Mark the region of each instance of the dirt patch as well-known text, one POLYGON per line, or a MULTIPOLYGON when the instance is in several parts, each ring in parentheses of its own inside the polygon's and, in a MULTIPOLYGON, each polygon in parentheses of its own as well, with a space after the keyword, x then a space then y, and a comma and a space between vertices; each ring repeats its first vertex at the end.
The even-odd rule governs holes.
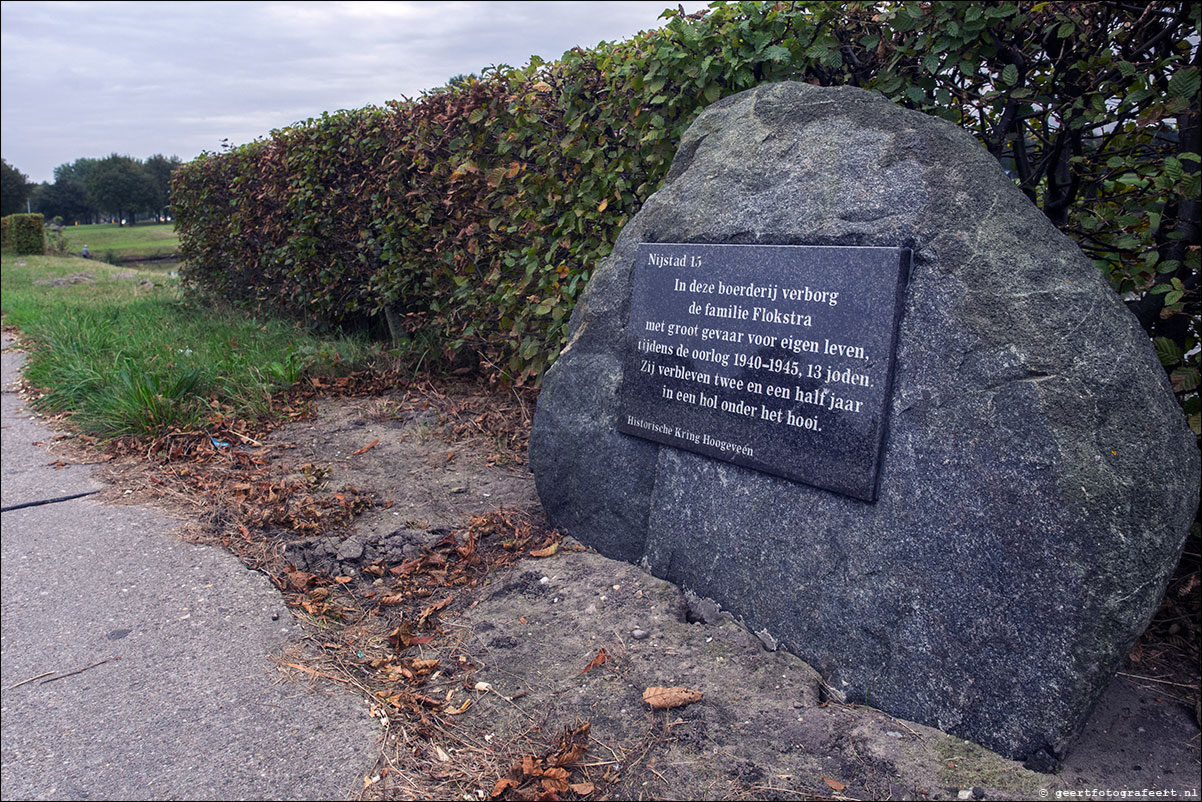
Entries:
MULTIPOLYGON (((566 551, 544 562, 518 564, 508 576, 494 580, 463 620, 473 633, 465 647, 480 666, 478 673, 502 698, 522 695, 512 706, 490 695, 482 699, 473 726, 476 732, 553 731, 577 721, 590 721, 593 763, 609 779, 608 792, 613 798, 705 799, 850 797, 855 798, 955 798, 975 783, 952 784, 943 776, 948 752, 964 751, 963 742, 926 727, 895 719, 878 711, 833 703, 818 673, 789 653, 768 651, 759 639, 724 614, 714 625, 694 620, 680 590, 630 565, 610 561, 594 553, 566 551), (683 687, 702 693, 700 701, 677 709, 653 710, 643 700, 648 687, 683 687), (604 651, 605 662, 584 673, 583 668, 604 651)), ((993 756, 999 768, 981 790, 994 798, 1055 786, 1059 782, 993 756)))
POLYGON ((114 498, 160 499, 193 511, 199 538, 223 544, 272 578, 311 634, 278 660, 283 672, 306 681, 335 683, 361 693, 382 727, 381 755, 356 792, 367 798, 666 799, 923 798, 932 799, 1056 798, 1057 791, 1171 789, 1181 798, 1197 798, 1198 744, 1193 695, 1172 685, 1113 696, 1113 689, 1061 775, 1042 774, 944 733, 867 708, 840 704, 813 668, 748 631, 710 601, 690 596, 630 565, 607 559, 547 530, 523 456, 532 407, 530 399, 468 386, 406 386, 357 396, 347 384, 340 395, 315 397, 312 414, 264 435, 229 426, 214 436, 167 447, 168 458, 119 461, 114 498), (700 701, 667 709, 650 708, 642 694, 654 685, 700 691, 700 701))
POLYGON ((91 284, 96 283, 95 277, 91 273, 84 272, 80 273, 73 273, 63 277, 59 277, 52 279, 35 279, 32 284, 40 286, 67 286, 79 283, 91 284))
MULTIPOLYGON (((291 478, 317 478, 320 485, 336 487, 349 485, 376 498, 377 504, 356 519, 355 536, 368 541, 398 530, 419 531, 446 529, 501 505, 532 511, 539 509, 532 476, 524 465, 524 453, 511 447, 502 432, 490 432, 485 422, 472 429, 473 413, 487 417, 486 402, 494 400, 479 394, 449 399, 442 393, 394 398, 350 398, 320 405, 313 418, 290 426, 274 434, 264 444, 287 451, 287 457, 300 471, 291 478)), ((520 405, 513 402, 514 412, 520 417, 520 405)))

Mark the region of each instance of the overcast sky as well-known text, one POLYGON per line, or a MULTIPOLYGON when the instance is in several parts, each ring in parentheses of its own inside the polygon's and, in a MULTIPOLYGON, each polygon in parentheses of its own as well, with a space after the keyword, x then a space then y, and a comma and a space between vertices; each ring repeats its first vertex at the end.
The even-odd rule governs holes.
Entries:
MULTIPOLYGON (((103 157, 115 152, 143 159, 157 153, 189 160, 204 150, 219 150, 223 137, 238 145, 322 112, 378 104, 445 84, 450 77, 498 64, 525 65, 533 54, 551 60, 572 47, 622 39, 660 25, 659 13, 674 2, 141 2, 5 2, 1 3, 0 146, 4 159, 36 182, 53 180, 53 168, 81 157, 103 157)), ((706 2, 684 2, 686 12, 706 7, 706 2)))

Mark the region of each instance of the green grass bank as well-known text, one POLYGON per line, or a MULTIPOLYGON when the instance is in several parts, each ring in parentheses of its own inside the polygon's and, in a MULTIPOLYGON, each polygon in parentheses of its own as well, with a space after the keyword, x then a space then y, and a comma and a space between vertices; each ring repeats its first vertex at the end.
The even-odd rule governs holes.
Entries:
POLYGON ((121 226, 114 224, 68 226, 61 231, 66 254, 79 255, 86 244, 93 259, 114 262, 133 262, 145 259, 162 259, 171 257, 178 253, 180 240, 172 223, 145 223, 135 226, 121 226))
POLYGON ((131 435, 150 439, 174 432, 202 432, 230 425, 232 421, 270 418, 276 413, 272 397, 308 377, 340 375, 381 360, 381 350, 355 338, 315 336, 286 321, 257 319, 237 310, 211 308, 183 298, 177 280, 159 271, 124 268, 77 257, 3 255, 0 300, 4 324, 19 329, 30 347, 25 377, 43 392, 34 405, 43 412, 66 414, 75 427, 104 441, 131 435))

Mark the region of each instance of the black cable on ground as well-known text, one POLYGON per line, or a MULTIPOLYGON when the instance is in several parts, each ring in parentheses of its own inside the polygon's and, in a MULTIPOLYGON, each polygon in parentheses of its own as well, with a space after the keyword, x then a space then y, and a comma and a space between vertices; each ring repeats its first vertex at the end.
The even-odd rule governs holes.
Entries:
POLYGON ((28 502, 7 506, 0 508, 0 512, 7 512, 24 508, 44 505, 71 500, 96 494, 101 491, 96 490, 59 497, 37 501, 28 502))

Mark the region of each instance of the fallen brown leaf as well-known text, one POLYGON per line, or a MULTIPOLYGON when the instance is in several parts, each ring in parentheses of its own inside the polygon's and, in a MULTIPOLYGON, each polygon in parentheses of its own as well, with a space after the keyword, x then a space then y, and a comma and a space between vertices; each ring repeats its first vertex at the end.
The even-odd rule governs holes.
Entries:
POLYGON ((418 629, 425 629, 431 615, 445 608, 454 599, 452 594, 443 600, 424 609, 418 617, 418 629))
POLYGON ((567 770, 560 768, 555 767, 545 769, 540 783, 545 791, 557 793, 568 790, 570 774, 567 770))
POLYGON ((516 788, 520 783, 515 779, 508 777, 502 777, 497 782, 491 794, 492 798, 497 798, 509 788, 516 788))
POLYGON ((380 440, 376 439, 369 444, 351 453, 354 455, 360 455, 365 453, 373 448, 379 444, 380 440))
POLYGON ((558 541, 545 548, 530 551, 530 556, 537 558, 544 558, 552 556, 558 552, 560 545, 558 541))
POLYGON ((286 570, 284 576, 290 586, 297 591, 302 591, 307 587, 309 583, 315 579, 315 575, 307 572, 295 570, 290 571, 286 570))
POLYGON ((600 666, 606 662, 607 656, 605 649, 603 647, 593 659, 579 674, 582 676, 592 669, 600 666))
POLYGON ((394 646, 398 651, 413 644, 414 634, 410 622, 404 621, 391 632, 387 638, 394 646))
POLYGON ((590 721, 585 721, 572 728, 567 728, 557 737, 557 753, 550 758, 550 762, 557 766, 566 766, 574 763, 581 758, 588 747, 588 736, 591 729, 590 721))
POLYGON ((828 777, 822 777, 823 781, 836 792, 842 792, 846 787, 845 783, 839 781, 828 777))
POLYGON ((558 766, 563 766, 570 765, 577 762, 583 755, 587 748, 587 742, 573 742, 565 746, 561 752, 551 758, 551 762, 558 766))
POLYGON ((668 709, 685 706, 701 700, 703 696, 702 692, 682 687, 670 687, 650 686, 643 693, 643 701, 655 709, 668 709))
POLYGON ((473 703, 472 699, 469 698, 464 701, 460 707, 452 709, 444 709, 442 712, 449 715, 459 715, 465 712, 473 703))

